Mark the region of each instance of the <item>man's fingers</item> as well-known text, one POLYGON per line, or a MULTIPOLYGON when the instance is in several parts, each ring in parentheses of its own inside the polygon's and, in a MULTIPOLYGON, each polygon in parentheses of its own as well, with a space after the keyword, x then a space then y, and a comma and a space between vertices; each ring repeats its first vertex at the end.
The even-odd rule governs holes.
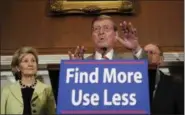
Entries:
POLYGON ((126 31, 127 29, 127 23, 128 22, 124 21, 120 23, 121 29, 122 31, 126 31))
POLYGON ((74 53, 74 57, 77 57, 79 54, 79 48, 81 47, 77 46, 74 53))
POLYGON ((69 58, 72 59, 84 59, 84 54, 86 50, 84 46, 77 46, 74 52, 74 54, 70 51, 68 51, 69 58))
POLYGON ((128 31, 129 35, 131 35, 132 36, 136 34, 136 30, 132 24, 131 22, 128 23, 128 27, 129 33, 128 31))
POLYGON ((72 55, 71 51, 68 51, 69 58, 72 59, 73 59, 73 55, 72 55))
POLYGON ((84 54, 86 50, 84 46, 77 46, 74 52, 74 54, 70 51, 68 51, 69 58, 70 60, 77 59, 84 59, 84 54))
POLYGON ((78 54, 78 58, 84 59, 83 58, 84 54, 85 50, 84 52, 84 46, 80 46, 78 52, 79 50, 78 54))
POLYGON ((128 25, 126 21, 125 21, 120 25, 122 25, 121 28, 123 29, 121 29, 125 37, 126 36, 130 33, 130 31, 131 27, 129 26, 128 25))
POLYGON ((128 22, 124 21, 120 23, 121 29, 125 37, 129 35, 129 36, 132 35, 136 35, 136 27, 135 29, 131 22, 127 23, 128 22))
POLYGON ((134 35, 138 34, 137 33, 137 29, 136 28, 132 28, 134 29, 132 30, 134 35))
POLYGON ((83 52, 87 51, 87 50, 83 45, 82 48, 83 52))
POLYGON ((129 34, 131 32, 132 33, 133 32, 133 28, 134 28, 131 22, 129 22, 128 25, 129 34))
POLYGON ((80 53, 84 53, 85 51, 85 47, 84 46, 80 46, 80 51, 79 49, 80 53))

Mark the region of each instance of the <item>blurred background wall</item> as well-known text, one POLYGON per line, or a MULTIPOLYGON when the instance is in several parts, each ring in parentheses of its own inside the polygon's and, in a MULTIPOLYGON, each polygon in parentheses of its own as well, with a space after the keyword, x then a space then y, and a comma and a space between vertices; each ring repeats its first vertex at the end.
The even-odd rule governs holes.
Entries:
MULTIPOLYGON (((87 49, 87 53, 91 53, 93 50, 93 45, 91 39, 91 22, 94 16, 80 15, 72 15, 66 16, 52 17, 48 15, 48 0, 0 0, 0 43, 1 65, 1 86, 14 82, 16 82, 10 70, 11 57, 17 48, 26 45, 32 46, 38 49, 39 53, 39 62, 40 66, 38 74, 43 78, 45 83, 50 84, 49 73, 47 69, 47 64, 59 63, 61 59, 66 59, 69 57, 65 54, 70 50, 73 49, 78 45, 84 45, 87 49)), ((173 62, 181 63, 179 67, 184 68, 184 55, 183 51, 184 47, 184 0, 135 0, 136 2, 135 7, 136 11, 135 15, 130 16, 122 15, 111 15, 115 21, 117 25, 124 20, 132 22, 138 31, 139 39, 141 45, 143 46, 149 43, 155 43, 162 47, 162 48, 165 53, 165 62, 173 62)), ((166 74, 170 74, 168 66, 164 66, 166 67, 161 68, 166 74)), ((117 43, 117 48, 120 52, 128 50, 121 47, 117 43)), ((175 67, 176 74, 179 68, 178 63, 175 67)), ((181 76, 184 75, 183 69, 180 73, 181 76)), ((52 74, 54 75, 50 77, 58 77, 57 74, 52 74)), ((56 83, 57 81, 53 82, 56 83)))
MULTIPOLYGON (((40 54, 65 54, 69 49, 73 48, 78 45, 84 45, 89 50, 86 52, 91 52, 93 45, 91 40, 91 22, 94 16, 80 15, 75 15, 55 17, 48 16, 48 0, 0 0, 0 15, 1 23, 0 28, 1 50, 1 55, 11 55, 15 50, 21 46, 26 45, 30 45, 38 49, 40 54)), ((184 0, 135 0, 136 2, 135 7, 136 11, 135 15, 131 16, 117 15, 111 15, 114 19, 117 25, 124 20, 132 22, 138 31, 140 43, 143 46, 149 43, 156 43, 160 45, 165 52, 174 51, 183 51, 184 44, 183 40, 184 36, 184 0)), ((122 47, 120 51, 127 51, 122 47)))

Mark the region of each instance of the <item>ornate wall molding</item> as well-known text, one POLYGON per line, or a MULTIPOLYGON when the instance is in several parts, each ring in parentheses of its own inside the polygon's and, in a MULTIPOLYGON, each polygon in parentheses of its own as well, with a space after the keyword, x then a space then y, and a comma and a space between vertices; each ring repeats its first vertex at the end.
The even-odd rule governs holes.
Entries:
POLYGON ((134 7, 133 2, 134 0, 101 0, 90 0, 92 1, 86 0, 54 0, 50 0, 49 3, 49 8, 52 14, 69 14, 73 13, 84 14, 93 14, 110 13, 133 13, 134 11, 134 7))

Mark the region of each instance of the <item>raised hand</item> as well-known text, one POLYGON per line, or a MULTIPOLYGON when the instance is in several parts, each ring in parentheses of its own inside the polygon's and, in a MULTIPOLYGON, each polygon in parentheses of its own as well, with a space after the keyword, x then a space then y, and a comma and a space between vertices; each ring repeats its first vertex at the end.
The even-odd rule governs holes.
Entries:
POLYGON ((75 59, 83 60, 84 59, 84 55, 85 51, 86 51, 84 46, 77 46, 74 53, 73 53, 70 51, 68 51, 69 59, 72 60, 77 60, 75 59))
POLYGON ((132 50, 136 52, 141 48, 139 42, 138 43, 138 38, 136 28, 134 28, 131 22, 127 23, 128 22, 124 21, 120 23, 121 30, 123 34, 123 36, 121 37, 117 36, 117 40, 125 47, 128 49, 132 50))

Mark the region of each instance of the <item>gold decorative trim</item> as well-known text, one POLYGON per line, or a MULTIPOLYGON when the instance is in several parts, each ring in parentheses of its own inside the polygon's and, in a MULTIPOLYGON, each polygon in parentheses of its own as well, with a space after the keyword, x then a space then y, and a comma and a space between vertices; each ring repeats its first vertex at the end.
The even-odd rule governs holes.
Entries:
POLYGON ((92 14, 109 13, 133 13, 134 11, 133 0, 123 0, 101 1, 80 1, 76 0, 72 1, 66 0, 50 0, 50 2, 49 7, 51 12, 55 13, 68 14, 73 13, 88 14, 92 14))

